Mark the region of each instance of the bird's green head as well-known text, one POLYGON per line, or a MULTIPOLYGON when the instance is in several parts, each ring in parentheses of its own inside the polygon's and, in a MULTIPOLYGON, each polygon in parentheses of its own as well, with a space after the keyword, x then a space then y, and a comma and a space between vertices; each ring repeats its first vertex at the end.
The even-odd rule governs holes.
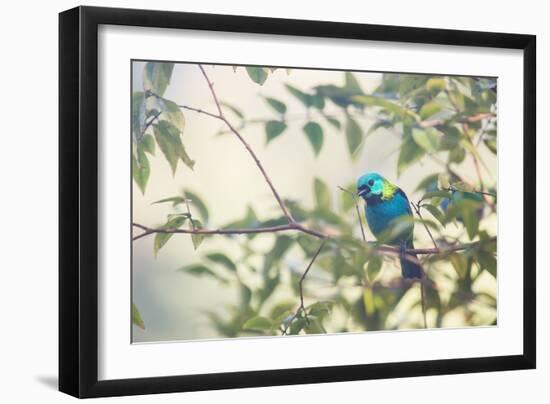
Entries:
POLYGON ((357 194, 365 200, 373 198, 377 198, 386 199, 392 196, 395 192, 396 187, 393 185, 379 174, 377 173, 366 173, 358 179, 357 184, 357 194))

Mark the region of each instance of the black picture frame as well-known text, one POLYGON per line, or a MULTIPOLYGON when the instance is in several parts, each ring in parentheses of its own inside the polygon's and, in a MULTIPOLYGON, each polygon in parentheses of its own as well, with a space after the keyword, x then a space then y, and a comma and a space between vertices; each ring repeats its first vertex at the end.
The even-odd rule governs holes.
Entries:
POLYGON ((345 23, 143 10, 87 7, 76 7, 59 15, 59 230, 59 390, 77 397, 97 397, 283 385, 495 371, 536 368, 536 194, 536 36, 528 35, 403 27, 345 23), (99 381, 98 376, 98 83, 98 28, 100 24, 317 37, 447 45, 518 49, 523 51, 524 69, 523 111, 524 171, 524 209, 523 246, 524 250, 523 275, 523 353, 519 355, 356 365, 272 370, 99 381))

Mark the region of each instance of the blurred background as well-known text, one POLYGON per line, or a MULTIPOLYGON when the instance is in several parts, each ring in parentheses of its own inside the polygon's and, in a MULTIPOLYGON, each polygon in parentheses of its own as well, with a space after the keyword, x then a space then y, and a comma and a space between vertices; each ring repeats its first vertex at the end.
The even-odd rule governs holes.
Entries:
MULTIPOLYGON (((204 65, 226 114, 258 156, 280 195, 317 224, 361 239, 356 211, 339 187, 353 190, 358 176, 374 170, 404 190, 411 201, 419 201, 426 193, 441 188, 438 174, 446 174, 452 183, 458 180, 480 190, 480 186, 496 194, 496 116, 470 123, 465 130, 459 120, 484 113, 496 113, 496 80, 442 78, 446 88, 428 88, 429 77, 413 76, 405 90, 402 85, 409 75, 385 75, 381 73, 353 72, 353 77, 361 92, 403 106, 420 115, 424 104, 438 104, 442 107, 426 113, 422 121, 440 119, 449 127, 460 127, 459 135, 474 138, 474 151, 461 140, 451 147, 430 143, 433 133, 415 136, 415 146, 423 150, 401 166, 407 136, 408 118, 391 106, 347 104, 328 90, 350 88, 350 77, 339 71, 284 69, 254 71, 241 67, 204 65), (328 194, 329 208, 337 217, 319 214, 319 204, 328 194), (318 123, 323 134, 320 147, 318 131, 309 132, 303 127, 310 122, 318 123), (304 100, 303 95, 322 95, 324 105, 320 109, 314 98, 304 100), (358 138, 351 133, 349 117, 357 126, 358 138), (284 103, 285 113, 280 113, 280 106, 267 98, 284 103), (448 91, 466 95, 457 101, 448 91), (285 122, 283 126, 266 126, 268 122, 285 122)), ((190 235, 175 234, 155 253, 155 235, 133 241, 132 296, 139 320, 134 319, 133 342, 147 342, 281 334, 280 327, 298 307, 297 281, 310 260, 313 242, 290 233, 283 235, 231 236, 206 236, 196 250, 190 235), (269 319, 272 325, 259 323, 246 325, 248 320, 269 319), (268 255, 286 242, 278 257, 268 255), (268 256, 274 261, 267 267, 268 256)), ((174 173, 159 144, 147 157, 149 168, 145 192, 133 183, 133 221, 153 228, 167 224, 167 215, 186 212, 186 205, 154 202, 189 192, 203 203, 208 217, 192 202, 191 210, 205 228, 220 228, 236 222, 264 223, 281 217, 279 208, 258 168, 243 146, 221 121, 196 112, 182 109, 185 120, 181 140, 189 157, 196 162, 192 168, 180 161, 174 173)), ((344 262, 335 266, 338 248, 333 247, 313 265, 304 284, 306 304, 318 312, 312 315, 320 321, 317 328, 303 326, 294 333, 351 332, 423 328, 419 286, 402 284, 398 261, 387 257, 369 269, 370 255, 357 265, 357 257, 343 256, 344 262)), ((497 285, 494 252, 489 249, 469 254, 453 254, 426 263, 426 269, 438 288, 428 296, 427 319, 428 327, 458 327, 496 324, 497 285)), ((465 212, 440 220, 427 211, 423 214, 435 225, 434 232, 441 243, 479 241, 496 234, 496 198, 485 196, 477 207, 475 234, 467 231, 465 212)), ((175 63, 161 98, 214 113, 217 109, 198 65, 175 63)), ((159 77, 143 62, 133 62, 133 93, 145 92, 159 77)), ((422 224, 415 224, 415 247, 434 247, 422 224)), ((432 204, 446 215, 444 197, 432 204)), ((365 225, 368 241, 374 239, 365 225)), ((448 130, 434 127, 448 137, 448 130)))

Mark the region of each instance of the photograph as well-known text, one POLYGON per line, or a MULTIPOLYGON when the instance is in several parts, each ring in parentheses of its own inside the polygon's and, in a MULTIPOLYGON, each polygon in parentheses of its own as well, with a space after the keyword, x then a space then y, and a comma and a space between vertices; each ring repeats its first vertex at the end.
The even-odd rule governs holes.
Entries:
POLYGON ((335 70, 327 67, 267 66, 213 63, 209 61, 176 61, 131 59, 130 151, 120 162, 131 161, 129 238, 131 243, 131 299, 128 303, 132 344, 247 338, 288 338, 293 336, 380 332, 420 332, 471 327, 496 327, 498 323, 497 227, 497 120, 497 78, 408 72, 335 70))

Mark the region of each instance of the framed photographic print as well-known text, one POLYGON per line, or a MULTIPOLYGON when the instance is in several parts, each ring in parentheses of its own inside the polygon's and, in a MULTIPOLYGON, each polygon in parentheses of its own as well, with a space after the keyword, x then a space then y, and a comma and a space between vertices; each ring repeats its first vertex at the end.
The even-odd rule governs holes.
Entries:
POLYGON ((524 35, 156 11, 80 7, 60 13, 60 390, 78 398, 535 368, 535 36, 524 35))

